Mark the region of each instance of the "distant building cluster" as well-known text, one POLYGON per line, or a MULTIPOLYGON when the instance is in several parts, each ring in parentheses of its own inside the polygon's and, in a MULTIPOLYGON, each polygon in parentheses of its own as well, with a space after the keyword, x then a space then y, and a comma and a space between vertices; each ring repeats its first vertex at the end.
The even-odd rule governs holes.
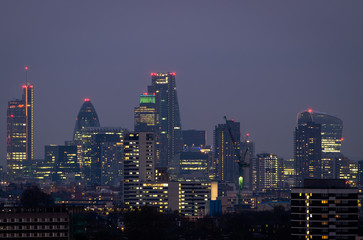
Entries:
MULTIPOLYGON (((309 110, 298 113, 296 127, 294 133, 294 159, 284 159, 275 153, 255 153, 255 143, 250 140, 249 134, 242 136, 240 122, 225 118, 225 122, 216 125, 213 134, 213 146, 206 145, 206 130, 182 130, 176 87, 176 73, 168 73, 151 73, 151 83, 146 92, 140 95, 139 106, 134 108, 134 129, 130 130, 120 127, 106 127, 101 125, 95 109, 89 98, 85 99, 77 116, 72 140, 66 141, 64 145, 47 145, 44 149, 44 159, 34 159, 34 85, 26 83, 23 87, 23 98, 9 101, 7 115, 7 170, 3 174, 2 188, 6 191, 11 191, 10 184, 36 183, 44 190, 59 196, 55 202, 70 205, 84 206, 90 209, 98 207, 123 206, 129 210, 145 206, 154 206, 161 212, 176 211, 185 216, 194 217, 232 213, 246 208, 260 210, 272 209, 279 205, 289 208, 291 188, 292 196, 291 204, 292 208, 294 225, 298 229, 293 233, 301 239, 312 236, 316 231, 306 229, 314 226, 308 211, 316 211, 312 208, 316 201, 321 201, 316 206, 336 204, 341 210, 346 206, 356 206, 357 196, 355 190, 346 190, 347 185, 362 189, 363 161, 352 161, 341 153, 343 125, 343 120, 330 115, 309 110), (332 192, 310 187, 312 182, 319 179, 325 179, 330 189, 332 184, 331 179, 343 179, 344 184, 336 182, 340 187, 332 192), (349 197, 344 200, 340 198, 345 194, 349 197)), ((3 197, 4 202, 11 205, 19 200, 19 194, 15 193, 8 197, 3 197)), ((331 220, 336 226, 343 224, 348 230, 350 222, 346 226, 337 219, 332 220, 329 214, 327 220, 319 219, 322 225, 331 220)))

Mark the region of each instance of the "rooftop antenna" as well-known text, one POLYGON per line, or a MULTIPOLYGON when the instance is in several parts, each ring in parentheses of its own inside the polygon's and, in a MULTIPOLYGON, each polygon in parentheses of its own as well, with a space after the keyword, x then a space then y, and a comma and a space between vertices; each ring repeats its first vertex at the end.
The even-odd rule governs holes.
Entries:
POLYGON ((26 75, 25 73, 26 77, 25 79, 26 81, 26 85, 28 85, 27 74, 29 68, 27 67, 29 66, 25 66, 24 70, 25 68, 25 71, 26 75))

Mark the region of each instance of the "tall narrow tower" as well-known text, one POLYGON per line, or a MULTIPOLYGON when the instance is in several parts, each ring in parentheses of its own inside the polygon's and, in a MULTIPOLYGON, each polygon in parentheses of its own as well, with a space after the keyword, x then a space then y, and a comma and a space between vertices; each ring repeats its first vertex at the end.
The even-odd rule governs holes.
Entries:
POLYGON ((294 147, 294 153, 296 168, 296 186, 300 187, 304 184, 304 179, 311 178, 321 178, 321 162, 322 150, 321 144, 322 140, 321 131, 321 124, 316 123, 312 121, 308 121, 304 122, 298 122, 298 125, 295 130, 295 134, 294 138, 295 142, 294 147))
POLYGON ((236 182, 239 176, 238 167, 238 157, 235 152, 240 151, 240 123, 232 120, 227 120, 228 125, 230 126, 232 135, 235 139, 236 145, 234 145, 229 132, 226 124, 219 124, 215 126, 214 135, 214 158, 217 165, 217 169, 218 175, 220 181, 236 182))
POLYGON ((181 152, 183 145, 181 126, 181 122, 176 88, 175 73, 151 73, 152 81, 152 85, 147 87, 149 94, 155 94, 155 105, 159 120, 156 132, 157 165, 165 167, 171 162, 175 154, 181 152))
POLYGON ((34 132, 34 85, 27 83, 22 86, 23 90, 22 100, 16 99, 8 102, 7 117, 7 167, 9 181, 24 176, 24 168, 25 162, 31 161, 34 157, 34 138, 33 140, 34 132))

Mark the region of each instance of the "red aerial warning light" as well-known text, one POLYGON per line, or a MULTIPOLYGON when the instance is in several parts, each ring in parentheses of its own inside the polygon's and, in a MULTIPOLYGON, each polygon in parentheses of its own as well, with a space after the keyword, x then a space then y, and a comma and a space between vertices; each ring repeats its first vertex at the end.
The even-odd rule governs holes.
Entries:
POLYGON ((28 87, 26 85, 22 85, 23 90, 24 89, 28 87))
POLYGON ((174 72, 170 73, 170 75, 175 76, 176 74, 177 73, 174 72))
POLYGON ((245 135, 248 137, 251 135, 248 133, 245 135))
POLYGON ((29 88, 33 88, 33 85, 29 85, 29 88))
POLYGON ((143 95, 147 95, 149 94, 145 92, 143 95))
POLYGON ((91 100, 89 98, 85 98, 84 100, 85 102, 89 102, 91 100))
POLYGON ((341 138, 341 141, 344 141, 344 138, 341 138))
POLYGON ((15 116, 12 114, 9 116, 12 118, 15 116))
POLYGON ((25 66, 25 70, 28 70, 28 66, 25 66))
POLYGON ((151 73, 151 76, 156 76, 156 73, 151 73))
POLYGON ((308 109, 308 112, 311 113, 314 111, 312 109, 308 109))

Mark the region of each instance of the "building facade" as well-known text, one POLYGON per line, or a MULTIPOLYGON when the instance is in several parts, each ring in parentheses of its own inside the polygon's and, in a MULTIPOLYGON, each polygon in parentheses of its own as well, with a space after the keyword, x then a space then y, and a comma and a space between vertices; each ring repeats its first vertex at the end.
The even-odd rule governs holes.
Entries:
POLYGON ((81 131, 83 128, 94 127, 100 127, 100 124, 98 116, 94 107, 89 98, 85 98, 80 110, 77 116, 76 121, 74 132, 73 141, 78 141, 82 139, 81 131))
POLYGON ((81 180, 81 175, 80 168, 77 157, 77 146, 72 146, 50 145, 46 145, 45 148, 45 155, 44 160, 45 164, 41 164, 37 170, 37 172, 45 166, 49 166, 51 171, 50 176, 51 174, 51 180, 59 183, 63 183, 67 181, 71 181, 76 182, 81 180))
POLYGON ((254 158, 256 169, 256 180, 254 183, 255 187, 253 187, 253 190, 260 191, 264 192, 272 190, 281 190, 283 187, 283 159, 278 157, 276 154, 268 153, 263 153, 261 154, 257 154, 256 158, 254 158))
POLYGON ((306 179, 302 188, 293 188, 291 192, 291 229, 292 239, 356 239, 358 228, 358 189, 349 187, 345 180, 335 179, 306 179))
POLYGON ((142 184, 155 181, 155 159, 154 155, 155 151, 155 134, 151 132, 130 132, 125 134, 124 139, 124 164, 123 175, 124 179, 123 183, 124 193, 124 203, 126 207, 132 208, 141 206, 142 202, 141 194, 142 184))
POLYGON ((156 134, 156 166, 166 167, 172 160, 174 156, 182 150, 183 144, 182 132, 181 127, 181 123, 178 100, 176 88, 175 73, 151 73, 152 83, 148 88, 148 95, 155 95, 155 104, 159 122, 157 125, 156 134))
POLYGON ((296 168, 296 182, 295 186, 300 187, 303 183, 304 178, 321 178, 321 158, 322 154, 321 147, 321 125, 313 122, 306 122, 302 123, 299 123, 295 130, 294 143, 294 153, 296 168))
POLYGON ((314 111, 310 109, 309 110, 298 113, 298 125, 303 125, 311 123, 319 124, 321 129, 321 177, 326 179, 331 178, 336 178, 337 176, 333 174, 335 167, 335 158, 340 155, 342 142, 343 121, 337 117, 324 113, 314 111))
POLYGON ((134 111, 134 131, 152 132, 156 132, 156 127, 159 123, 158 115, 156 111, 156 95, 150 95, 146 93, 142 95, 140 95, 140 106, 135 108, 134 111))
POLYGON ((226 124, 219 124, 215 127, 214 134, 214 157, 217 167, 218 177, 220 181, 237 182, 239 177, 238 168, 238 160, 237 152, 240 152, 240 123, 228 119, 226 124), (232 135, 234 139, 235 144, 234 145, 230 133, 229 133, 227 124, 230 126, 232 135))
POLYGON ((22 100, 17 99, 8 102, 7 117, 7 167, 8 179, 11 180, 22 177, 27 174, 24 169, 25 162, 33 161, 34 155, 34 85, 28 83, 22 86, 23 90, 22 100))

